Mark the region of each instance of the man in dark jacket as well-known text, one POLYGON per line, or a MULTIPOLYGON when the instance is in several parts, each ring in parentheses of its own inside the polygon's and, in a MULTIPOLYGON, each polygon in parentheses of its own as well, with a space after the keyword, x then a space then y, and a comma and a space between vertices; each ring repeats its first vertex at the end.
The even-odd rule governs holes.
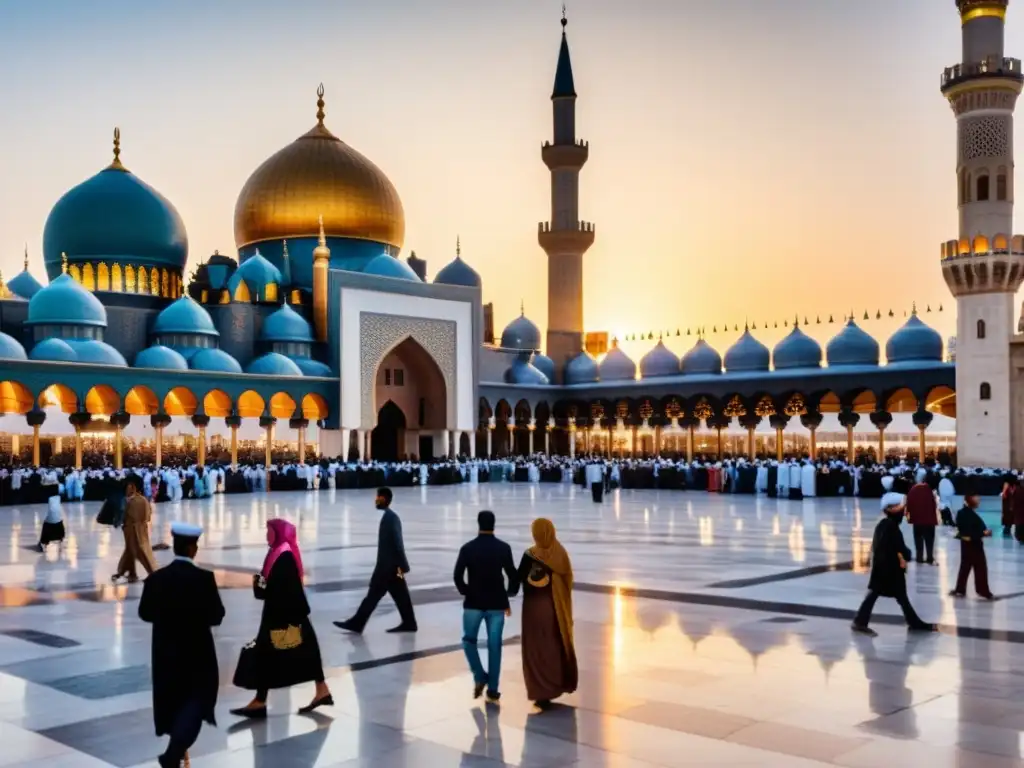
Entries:
POLYGON ((933 554, 936 528, 939 522, 938 510, 935 495, 927 481, 927 473, 922 469, 918 472, 916 484, 909 489, 906 506, 908 520, 912 526, 917 562, 935 565, 933 554))
POLYGON ((145 581, 138 614, 144 622, 153 624, 152 656, 153 710, 156 735, 170 735, 168 749, 157 759, 162 768, 178 768, 199 735, 203 720, 215 726, 214 712, 219 686, 219 671, 211 627, 220 626, 225 614, 213 573, 197 567, 193 562, 202 530, 196 526, 176 522, 172 527, 175 558, 172 563, 152 573, 145 581))
POLYGON ((904 495, 890 491, 881 498, 881 506, 885 517, 877 524, 873 538, 871 554, 871 571, 867 595, 859 609, 851 627, 853 631, 872 636, 878 634, 868 626, 875 603, 880 596, 896 598, 902 610, 910 631, 934 632, 938 628, 933 624, 925 623, 916 613, 909 601, 906 583, 906 567, 912 553, 906 546, 900 527, 905 511, 904 495))
POLYGON ((494 536, 495 516, 493 512, 484 510, 478 514, 479 535, 461 548, 454 568, 454 582, 460 594, 464 596, 463 629, 462 645, 474 677, 474 698, 479 698, 486 686, 488 700, 495 702, 500 698, 499 683, 502 649, 502 639, 505 617, 511 614, 509 598, 517 593, 519 585, 518 575, 510 546, 494 536), (482 623, 486 625, 488 649, 488 670, 484 672, 477 646, 479 631, 482 623))
POLYGON ((964 507, 956 515, 957 537, 960 541, 961 560, 956 585, 950 596, 965 598, 969 573, 974 570, 976 593, 984 599, 991 600, 995 599, 988 584, 987 562, 983 544, 984 538, 991 536, 991 532, 976 511, 981 501, 975 488, 971 487, 965 489, 964 507))
POLYGON ((409 591, 405 577, 410 568, 405 552, 400 517, 389 508, 393 498, 391 488, 383 487, 377 489, 376 508, 384 511, 379 525, 377 559, 370 581, 368 593, 354 616, 346 621, 334 622, 335 626, 358 634, 362 632, 370 616, 384 595, 390 594, 396 605, 401 618, 401 624, 387 631, 393 633, 416 632, 418 628, 409 591))

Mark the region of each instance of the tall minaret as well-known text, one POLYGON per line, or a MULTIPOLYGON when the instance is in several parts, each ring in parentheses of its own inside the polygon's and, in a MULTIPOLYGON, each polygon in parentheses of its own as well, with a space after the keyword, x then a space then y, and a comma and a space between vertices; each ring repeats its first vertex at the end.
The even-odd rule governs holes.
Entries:
POLYGON ((959 238, 942 246, 942 266, 944 277, 957 302, 956 371, 957 458, 961 465, 1011 467, 1010 341, 1014 333, 1014 297, 1024 278, 1024 238, 1012 237, 1014 184, 1013 133, 1013 110, 1024 81, 1019 60, 1004 57, 1004 29, 1008 0, 955 0, 962 22, 962 62, 944 70, 940 87, 957 117, 957 191, 959 211, 959 238))
POLYGON ((542 146, 542 158, 551 173, 551 221, 540 223, 538 237, 540 245, 548 255, 548 323, 546 353, 556 363, 556 381, 561 381, 564 364, 581 350, 583 342, 583 256, 595 240, 593 223, 579 221, 579 173, 588 158, 588 144, 575 138, 575 109, 576 97, 568 44, 565 30, 567 22, 563 5, 562 35, 552 95, 553 121, 553 141, 542 146))

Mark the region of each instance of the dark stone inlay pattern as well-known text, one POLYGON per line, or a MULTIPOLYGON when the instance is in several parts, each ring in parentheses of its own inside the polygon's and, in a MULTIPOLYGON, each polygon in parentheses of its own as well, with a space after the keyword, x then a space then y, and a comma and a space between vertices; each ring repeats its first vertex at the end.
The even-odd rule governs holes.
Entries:
MULTIPOLYGON (((462 643, 454 643, 449 645, 407 652, 377 659, 371 659, 350 664, 348 668, 352 673, 399 663, 403 663, 449 653, 459 652, 463 651, 462 643)), ((521 643, 521 636, 513 635, 503 640, 503 646, 513 646, 521 643)))
POLYGON ((761 620, 761 623, 780 624, 792 624, 804 622, 806 620, 798 617, 782 616, 774 617, 761 620))
POLYGON ((68 648, 80 646, 81 643, 65 637, 41 631, 29 629, 12 629, 8 630, 0 631, 0 635, 6 636, 49 648, 68 648))
POLYGON ((839 563, 820 565, 759 577, 755 577, 723 581, 709 584, 707 588, 726 589, 736 589, 804 578, 810 576, 832 572, 853 571, 854 563, 853 561, 839 563))
POLYGON ((45 685, 68 694, 88 700, 100 700, 128 694, 151 690, 151 673, 149 665, 133 665, 104 671, 55 679, 46 682, 45 685))

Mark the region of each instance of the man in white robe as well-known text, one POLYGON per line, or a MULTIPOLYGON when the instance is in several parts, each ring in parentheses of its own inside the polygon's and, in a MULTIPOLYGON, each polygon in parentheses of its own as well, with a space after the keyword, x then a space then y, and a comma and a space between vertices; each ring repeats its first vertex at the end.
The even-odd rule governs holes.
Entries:
POLYGON ((801 469, 801 483, 804 498, 816 496, 816 479, 817 469, 813 463, 807 460, 801 469))

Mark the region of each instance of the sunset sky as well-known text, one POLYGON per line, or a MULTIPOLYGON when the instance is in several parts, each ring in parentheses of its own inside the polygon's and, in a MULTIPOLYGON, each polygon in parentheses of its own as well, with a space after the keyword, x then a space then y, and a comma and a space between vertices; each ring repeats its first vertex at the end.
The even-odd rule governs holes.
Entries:
MULTIPOLYGON (((682 328, 684 336, 669 341, 678 352, 688 347, 685 329, 778 320, 780 329, 758 333, 767 344, 782 336, 782 318, 809 316, 811 334, 825 341, 839 326, 814 325, 816 316, 895 310, 897 318, 863 324, 884 341, 914 300, 946 338, 955 328, 954 306, 937 267, 939 243, 957 236, 954 117, 938 90, 941 69, 960 60, 960 24, 953 0, 576 0, 569 5, 569 35, 576 81, 578 133, 592 149, 581 179, 581 218, 597 223, 597 241, 585 259, 586 328, 623 333, 682 328)), ((408 224, 404 256, 414 248, 433 274, 453 257, 456 235, 462 235, 463 255, 483 276, 485 301, 494 301, 498 332, 525 305, 527 316, 546 326, 546 257, 536 243, 536 223, 549 216, 549 177, 538 150, 551 135, 550 95, 559 38, 560 3, 555 0, 316 0, 41 1, 5 4, 0 34, 0 267, 6 278, 20 270, 25 241, 35 276, 42 278, 41 234, 48 211, 63 192, 109 164, 112 128, 120 125, 125 165, 170 198, 186 221, 192 264, 214 251, 234 252, 232 218, 236 195, 253 168, 313 125, 317 83, 325 83, 329 128, 384 169, 402 196, 408 224)), ((1024 56, 1024 9, 1010 5, 1007 54, 1024 56)), ((723 352, 736 332, 709 338, 723 352)))

